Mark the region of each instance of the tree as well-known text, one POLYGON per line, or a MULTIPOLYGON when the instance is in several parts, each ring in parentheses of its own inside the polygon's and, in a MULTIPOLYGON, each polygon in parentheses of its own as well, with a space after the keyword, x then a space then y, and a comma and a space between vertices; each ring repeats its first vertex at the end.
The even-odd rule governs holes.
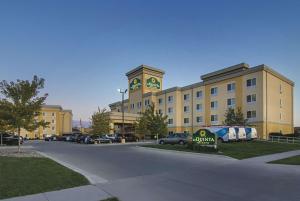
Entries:
POLYGON ((236 124, 236 117, 235 112, 233 108, 228 108, 228 109, 225 114, 225 119, 224 124, 228 126, 232 126, 236 124))
POLYGON ((37 117, 40 115, 41 108, 49 94, 45 94, 39 97, 40 89, 43 89, 45 80, 36 76, 34 76, 32 81, 24 80, 17 80, 17 82, 8 82, 4 80, 0 83, 0 93, 5 97, 0 100, 0 118, 3 123, 4 121, 6 125, 18 133, 18 152, 20 152, 20 134, 22 128, 30 132, 40 127, 47 127, 49 123, 43 120, 39 121, 37 117))
POLYGON ((228 108, 228 109, 225 114, 225 119, 224 124, 228 126, 245 126, 247 123, 247 119, 245 119, 240 107, 238 107, 236 112, 233 108, 228 108))
POLYGON ((138 120, 138 121, 134 123, 134 126, 135 132, 138 136, 139 134, 140 139, 143 138, 145 138, 145 136, 150 134, 150 133, 147 127, 147 122, 145 116, 146 115, 142 115, 138 120))
POLYGON ((138 130, 141 132, 147 132, 143 134, 145 134, 156 135, 162 136, 166 135, 167 131, 167 121, 166 123, 167 116, 165 115, 159 114, 155 109, 153 102, 145 111, 142 115, 141 117, 136 124, 137 126, 138 124, 138 130))
POLYGON ((235 117, 236 125, 243 126, 245 126, 247 123, 247 119, 244 118, 244 113, 243 115, 242 111, 240 107, 238 107, 236 113, 235 112, 235 117))
POLYGON ((109 122, 110 118, 109 117, 109 113, 105 108, 101 110, 98 107, 98 111, 93 114, 91 118, 92 123, 91 128, 91 133, 94 134, 100 135, 109 133, 110 128, 109 126, 109 122))

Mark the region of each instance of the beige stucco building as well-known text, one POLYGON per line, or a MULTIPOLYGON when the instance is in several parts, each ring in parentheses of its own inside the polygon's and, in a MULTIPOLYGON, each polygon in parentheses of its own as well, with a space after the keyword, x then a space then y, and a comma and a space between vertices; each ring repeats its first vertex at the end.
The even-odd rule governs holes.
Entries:
MULTIPOLYGON (((260 138, 266 139, 269 133, 274 132, 293 133, 293 95, 294 83, 290 80, 266 65, 262 65, 251 67, 247 63, 242 63, 200 76, 202 81, 183 87, 175 87, 163 90, 162 88, 164 71, 144 65, 142 65, 126 73, 128 80, 129 98, 124 101, 125 120, 129 125, 129 117, 131 117, 130 121, 132 121, 132 113, 136 119, 140 113, 144 111, 147 106, 153 102, 157 111, 168 116, 168 128, 169 132, 186 132, 193 133, 203 126, 222 125, 225 118, 225 113, 228 107, 241 108, 248 123, 256 127, 260 138)), ((117 102, 109 105, 113 113, 118 114, 119 118, 112 118, 111 124, 112 130, 115 129, 114 124, 120 124, 121 110, 121 102, 117 102)))
POLYGON ((51 123, 47 126, 49 127, 43 128, 41 127, 32 132, 27 131, 23 129, 21 131, 21 136, 26 137, 30 139, 39 138, 39 139, 43 139, 45 135, 50 135, 54 134, 57 135, 61 135, 64 133, 71 133, 72 131, 72 121, 73 117, 72 110, 64 110, 61 106, 57 105, 43 105, 41 109, 41 113, 39 117, 37 118, 40 120, 46 120, 44 121, 51 123))

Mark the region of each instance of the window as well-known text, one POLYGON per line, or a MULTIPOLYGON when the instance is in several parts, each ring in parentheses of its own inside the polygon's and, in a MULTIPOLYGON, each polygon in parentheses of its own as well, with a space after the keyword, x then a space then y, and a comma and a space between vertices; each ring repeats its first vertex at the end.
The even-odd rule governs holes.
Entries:
POLYGON ((168 102, 171 103, 173 102, 173 96, 168 96, 168 102))
POLYGON ((159 104, 162 104, 163 102, 162 98, 159 98, 158 101, 159 104))
POLYGON ((141 102, 137 102, 137 108, 141 108, 142 104, 141 102))
POLYGON ((55 113, 52 113, 52 116, 55 116, 55 113))
POLYGON ((202 99, 203 93, 202 95, 202 91, 197 91, 196 94, 196 98, 200 99, 201 97, 202 99))
POLYGON ((212 101, 211 104, 211 109, 217 109, 218 105, 218 102, 216 101, 212 101))
POLYGON ((230 107, 235 107, 235 101, 236 103, 235 98, 229 98, 231 99, 227 99, 227 106, 230 107))
POLYGON ((146 106, 150 105, 150 100, 148 99, 146 99, 144 103, 145 103, 145 107, 146 106))
POLYGON ((189 100, 189 96, 191 95, 188 94, 184 94, 184 100, 187 101, 189 100))
POLYGON ((211 115, 211 122, 215 122, 218 121, 218 115, 211 115))
POLYGON ((162 114, 162 110, 160 108, 158 111, 159 114, 162 114))
POLYGON ((280 120, 282 120, 282 113, 280 113, 280 120))
POLYGON ((280 93, 281 95, 283 91, 282 90, 282 85, 280 83, 280 93))
POLYGON ((282 100, 280 98, 280 108, 282 108, 282 100))
POLYGON ((134 104, 132 104, 130 105, 131 109, 134 109, 134 104))
POLYGON ((253 95, 247 95, 247 103, 256 102, 256 94, 251 94, 253 95))
POLYGON ((251 78, 253 79, 248 79, 247 82, 247 87, 251 87, 256 86, 256 78, 251 78))
POLYGON ((184 124, 188 124, 189 122, 189 118, 184 118, 184 124))
POLYGON ((230 83, 232 84, 227 84, 227 91, 230 92, 234 92, 235 91, 235 87, 236 87, 235 83, 230 83))
POLYGON ((168 108, 168 113, 173 113, 173 108, 171 107, 168 108))
POLYGON ((218 88, 216 87, 212 88, 211 89, 211 95, 215 96, 215 94, 216 96, 218 92, 218 88))
POLYGON ((52 127, 52 130, 55 130, 55 127, 52 127))
POLYGON ((47 115, 45 114, 47 113, 43 112, 43 116, 47 115))
POLYGON ((196 119, 197 124, 198 123, 202 123, 203 121, 203 117, 201 116, 197 116, 196 119))
POLYGON ((171 124, 169 125, 173 124, 173 119, 168 119, 168 124, 171 124))
POLYGON ((252 111, 247 111, 247 117, 248 119, 252 118, 256 118, 256 111, 254 110, 252 111))
POLYGON ((198 104, 196 105, 196 109, 199 113, 199 111, 202 111, 202 104, 198 104))
POLYGON ((52 120, 52 123, 54 123, 54 120, 52 120))
POLYGON ((184 112, 189 112, 189 106, 184 106, 184 112))
POLYGON ((173 134, 173 131, 169 131, 168 134, 171 135, 173 134))

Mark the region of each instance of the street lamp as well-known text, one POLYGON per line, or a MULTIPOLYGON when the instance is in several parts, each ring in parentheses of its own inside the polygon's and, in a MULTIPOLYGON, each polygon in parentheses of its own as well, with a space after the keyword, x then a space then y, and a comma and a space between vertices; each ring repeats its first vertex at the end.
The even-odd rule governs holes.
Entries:
POLYGON ((121 89, 118 89, 118 92, 122 94, 122 104, 121 108, 122 112, 122 129, 121 130, 122 138, 124 138, 124 95, 126 94, 127 90, 126 88, 123 92, 121 89))

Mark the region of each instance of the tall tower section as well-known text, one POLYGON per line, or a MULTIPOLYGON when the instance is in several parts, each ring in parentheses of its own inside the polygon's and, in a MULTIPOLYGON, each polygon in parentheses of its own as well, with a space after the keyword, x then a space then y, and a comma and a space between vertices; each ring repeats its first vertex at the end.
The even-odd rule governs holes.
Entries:
POLYGON ((131 113, 138 113, 142 111, 145 106, 143 95, 150 92, 157 92, 162 90, 163 76, 165 72, 159 69, 145 65, 141 65, 125 74, 128 78, 129 103, 128 107, 128 111, 131 113))

